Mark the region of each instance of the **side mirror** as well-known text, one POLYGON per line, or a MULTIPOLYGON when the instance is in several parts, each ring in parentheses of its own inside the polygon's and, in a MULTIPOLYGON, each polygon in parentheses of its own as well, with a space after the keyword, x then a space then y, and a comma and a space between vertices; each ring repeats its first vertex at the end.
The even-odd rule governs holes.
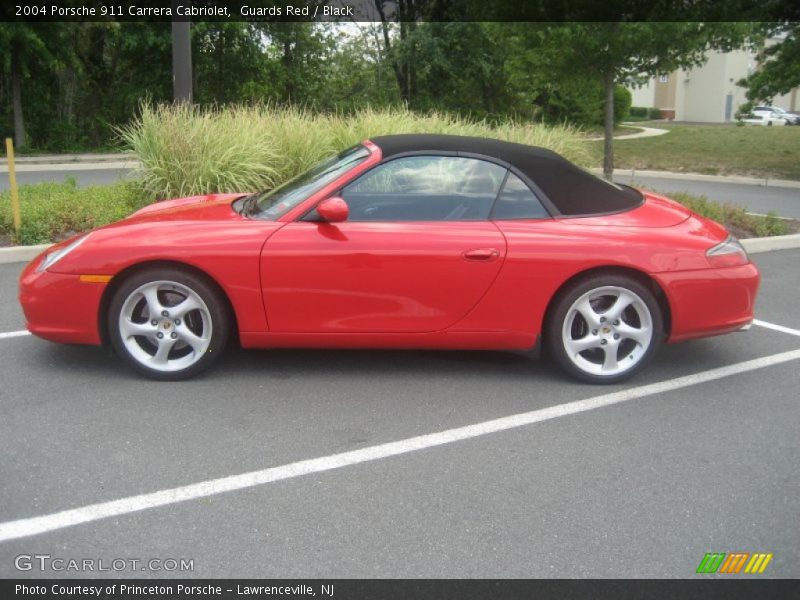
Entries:
POLYGON ((343 198, 339 197, 332 197, 320 202, 317 206, 317 212, 322 219, 326 222, 332 223, 341 222, 347 220, 349 213, 349 209, 347 204, 343 198))

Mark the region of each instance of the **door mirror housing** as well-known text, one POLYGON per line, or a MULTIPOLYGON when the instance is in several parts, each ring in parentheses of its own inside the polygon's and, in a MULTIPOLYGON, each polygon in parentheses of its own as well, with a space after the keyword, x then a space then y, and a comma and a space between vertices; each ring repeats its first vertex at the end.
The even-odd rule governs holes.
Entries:
POLYGON ((337 196, 328 198, 319 203, 317 207, 317 212, 323 221, 330 223, 342 222, 347 220, 349 213, 349 209, 347 204, 343 198, 337 196))

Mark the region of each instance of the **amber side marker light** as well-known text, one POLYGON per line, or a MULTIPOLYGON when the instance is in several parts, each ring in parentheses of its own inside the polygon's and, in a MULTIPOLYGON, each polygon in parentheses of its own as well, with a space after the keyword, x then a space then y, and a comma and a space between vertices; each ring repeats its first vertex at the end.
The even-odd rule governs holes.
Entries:
POLYGON ((113 276, 109 275, 80 275, 79 280, 85 283, 106 283, 111 280, 113 276))

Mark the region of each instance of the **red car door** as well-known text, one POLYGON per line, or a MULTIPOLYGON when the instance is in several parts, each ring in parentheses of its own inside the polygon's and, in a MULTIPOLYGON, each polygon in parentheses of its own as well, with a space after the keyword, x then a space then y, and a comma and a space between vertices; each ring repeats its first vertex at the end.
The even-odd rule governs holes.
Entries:
POLYGON ((446 329, 464 317, 490 288, 502 266, 506 253, 505 237, 487 217, 506 172, 503 167, 477 159, 449 156, 410 156, 379 165, 340 192, 351 212, 348 220, 337 223, 303 220, 287 224, 272 236, 264 246, 261 259, 262 287, 269 328, 273 332, 339 333, 356 332, 431 332, 446 329))

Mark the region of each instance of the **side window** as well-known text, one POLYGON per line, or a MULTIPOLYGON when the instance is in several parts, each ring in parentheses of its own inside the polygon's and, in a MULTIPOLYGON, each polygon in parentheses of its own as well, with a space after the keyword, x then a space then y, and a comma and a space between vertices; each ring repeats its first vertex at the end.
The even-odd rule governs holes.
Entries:
POLYGON ((505 185, 497 200, 492 216, 494 220, 515 219, 530 219, 549 218, 549 214, 529 187, 517 176, 513 173, 509 172, 505 185))
POLYGON ((349 221, 436 221, 487 220, 505 176, 506 169, 493 163, 473 158, 446 156, 410 156, 393 160, 376 167, 343 189, 341 195, 348 204, 350 211, 349 221))

